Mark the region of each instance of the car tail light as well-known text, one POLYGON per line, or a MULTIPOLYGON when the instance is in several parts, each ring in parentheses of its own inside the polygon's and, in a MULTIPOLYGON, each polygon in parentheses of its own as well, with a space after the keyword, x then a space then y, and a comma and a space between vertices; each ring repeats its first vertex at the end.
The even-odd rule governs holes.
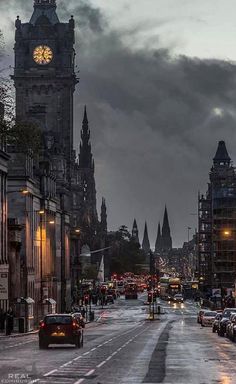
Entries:
POLYGON ((78 326, 76 322, 74 320, 72 324, 73 329, 76 329, 78 326))
POLYGON ((45 323, 46 322, 42 321, 40 323, 40 328, 45 328, 45 323))

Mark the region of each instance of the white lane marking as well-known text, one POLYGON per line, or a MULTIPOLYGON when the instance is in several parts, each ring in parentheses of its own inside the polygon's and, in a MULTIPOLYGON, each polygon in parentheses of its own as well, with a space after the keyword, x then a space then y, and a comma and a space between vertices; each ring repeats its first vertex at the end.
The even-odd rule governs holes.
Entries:
POLYGON ((35 379, 31 381, 27 384, 33 384, 39 381, 39 379, 35 379))
POLYGON ((73 359, 75 361, 76 361, 82 358, 82 355, 79 356, 73 359))
POLYGON ((82 354, 84 355, 84 356, 89 354, 91 352, 89 351, 82 354))
POLYGON ((106 362, 105 359, 104 361, 97 365, 96 367, 99 368, 103 366, 106 362))
POLYGON ((95 369, 93 369, 91 370, 85 374, 85 376, 89 376, 94 373, 95 369))
POLYGON ((109 361, 112 357, 113 356, 109 356, 105 361, 109 361))
POLYGON ((43 375, 45 377, 46 377, 56 372, 58 370, 56 369, 53 370, 43 375))
POLYGON ((73 361, 70 361, 60 366, 60 368, 63 367, 65 367, 71 364, 72 364, 73 361))
POLYGON ((73 384, 79 384, 83 382, 84 380, 84 378, 80 379, 73 384))
POLYGON ((97 349, 97 347, 95 347, 90 350, 93 351, 97 349))

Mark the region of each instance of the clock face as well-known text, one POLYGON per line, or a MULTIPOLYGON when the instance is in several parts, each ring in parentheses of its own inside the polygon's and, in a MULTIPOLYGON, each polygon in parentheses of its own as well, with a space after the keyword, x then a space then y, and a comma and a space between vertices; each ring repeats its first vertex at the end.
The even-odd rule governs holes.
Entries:
POLYGON ((53 56, 53 52, 52 52, 51 48, 45 45, 40 45, 35 48, 33 52, 33 57, 34 61, 38 64, 43 65, 49 64, 52 60, 53 56))

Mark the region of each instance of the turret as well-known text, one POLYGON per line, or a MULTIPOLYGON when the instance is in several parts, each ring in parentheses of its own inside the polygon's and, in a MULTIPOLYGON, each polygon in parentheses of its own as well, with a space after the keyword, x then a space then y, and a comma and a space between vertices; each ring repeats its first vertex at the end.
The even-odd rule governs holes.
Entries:
POLYGON ((162 248, 162 241, 161 228, 160 221, 158 225, 158 229, 157 236, 155 246, 155 252, 160 252, 162 248))
POLYGON ((139 233, 137 224, 136 219, 134 219, 132 231, 132 237, 135 242, 139 244, 139 233))
POLYGON ((148 233, 147 224, 145 221, 144 235, 142 245, 142 249, 147 253, 151 252, 150 251, 150 243, 148 233))

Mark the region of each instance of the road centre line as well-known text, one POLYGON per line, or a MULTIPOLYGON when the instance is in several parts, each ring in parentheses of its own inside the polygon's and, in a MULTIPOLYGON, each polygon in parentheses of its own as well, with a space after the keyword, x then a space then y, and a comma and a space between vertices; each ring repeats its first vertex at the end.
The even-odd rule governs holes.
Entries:
POLYGON ((79 356, 73 359, 73 361, 76 361, 82 358, 82 355, 79 356))
POLYGON ((53 370, 43 375, 45 377, 49 376, 49 375, 54 373, 58 370, 56 369, 53 370))
POLYGON ((94 373, 95 369, 91 369, 90 371, 85 374, 85 376, 89 376, 94 373))
MULTIPOLYGON (((73 360, 66 363, 62 365, 57 369, 55 369, 43 375, 43 377, 46 377, 58 371, 58 369, 62 368, 80 359, 84 356, 89 354, 94 348, 92 348, 92 349, 73 359, 73 360)), ((127 331, 112 338, 96 347, 95 349, 104 345, 112 341, 129 333, 142 326, 142 325, 146 323, 144 322, 127 331)), ((99 368, 112 358, 116 353, 126 346, 130 341, 127 344, 127 342, 121 347, 117 350, 115 354, 109 357, 107 361, 107 359, 98 365, 97 368, 99 368)), ((39 381, 41 379, 36 379, 31 381, 27 384, 33 384, 39 381)), ((83 382, 85 378, 82 378, 73 384, 79 384, 83 382)), ((95 369, 88 371, 88 373, 84 376, 88 376, 92 374, 95 370, 95 369)), ((145 328, 141 333, 137 334, 134 338, 145 331, 147 329, 145 328)), ((21 344, 25 344, 33 341, 31 341, 31 340, 21 344)))
MULTIPOLYGON (((100 368, 107 362, 112 359, 112 357, 116 354, 117 354, 120 349, 125 347, 127 345, 137 337, 141 334, 145 332, 150 326, 140 332, 132 338, 127 341, 123 346, 119 348, 115 351, 107 358, 95 367, 98 368, 100 368)), ((88 376, 95 372, 95 369, 91 369, 87 374, 84 375, 87 376, 88 376)), ((73 384, 80 384, 85 379, 79 379, 82 381, 78 381, 73 384)))
POLYGON ((73 384, 79 384, 83 382, 84 380, 84 378, 80 379, 73 384))
POLYGON ((70 361, 62 365, 61 367, 65 367, 73 363, 73 361, 74 360, 70 361))
MULTIPOLYGON (((104 361, 97 365, 96 367, 99 368, 103 366, 106 362, 105 359, 104 361)), ((75 382, 75 384, 76 384, 76 383, 75 382)))

